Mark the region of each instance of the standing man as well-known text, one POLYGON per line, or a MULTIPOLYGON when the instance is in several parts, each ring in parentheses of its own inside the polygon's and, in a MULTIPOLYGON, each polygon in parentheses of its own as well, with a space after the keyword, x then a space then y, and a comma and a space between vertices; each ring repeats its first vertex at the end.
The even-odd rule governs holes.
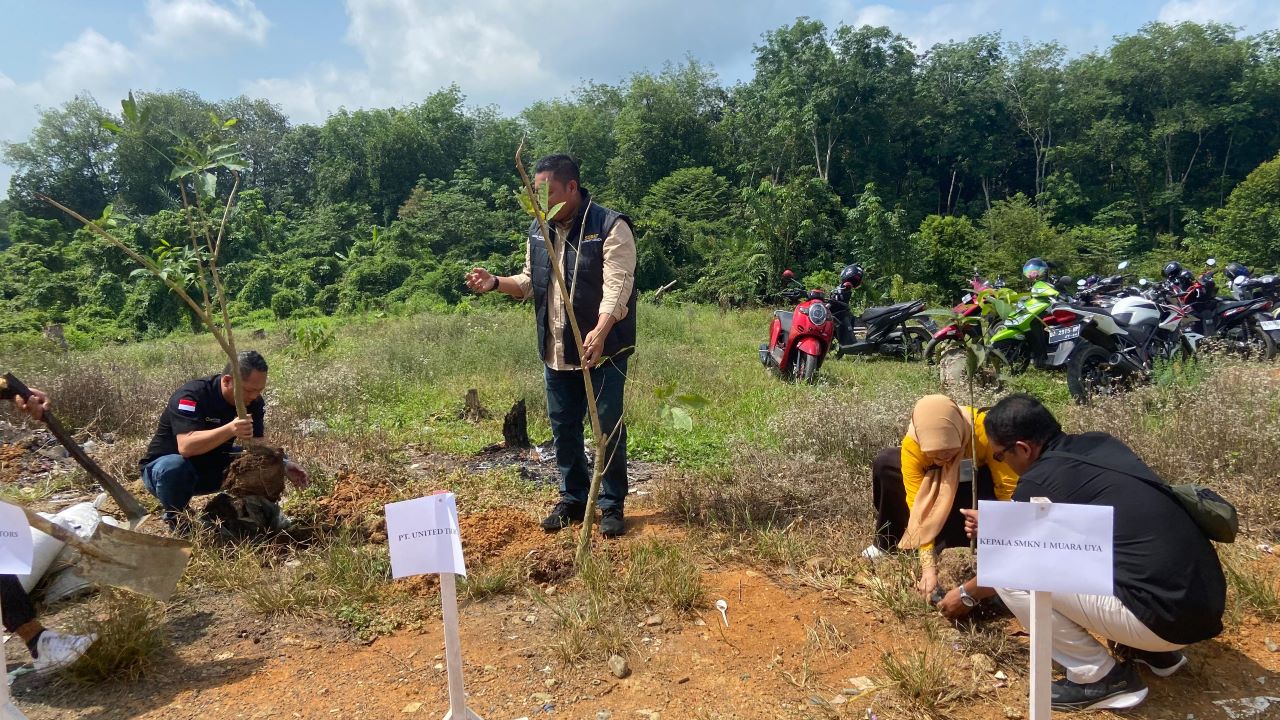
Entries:
MULTIPOLYGON (((233 458, 236 440, 263 436, 265 403, 261 395, 267 384, 268 364, 259 352, 251 350, 237 354, 248 418, 239 418, 236 413, 233 378, 229 364, 223 373, 188 381, 172 395, 160 417, 156 431, 140 464, 144 487, 162 503, 165 520, 172 529, 177 527, 179 514, 184 513, 193 495, 218 493, 233 458)), ((308 480, 307 473, 294 463, 286 461, 286 475, 296 487, 305 487, 308 480)))
MULTIPOLYGON (((1048 409, 1030 395, 1016 394, 1002 399, 986 414, 985 425, 995 455, 1021 476, 1012 499, 1024 502, 1042 496, 1053 502, 1114 507, 1114 594, 1106 596, 1056 593, 1052 595, 1052 659, 1065 669, 1066 678, 1052 683, 1052 705, 1055 710, 1126 709, 1143 702, 1148 691, 1133 662, 1144 664, 1158 677, 1170 676, 1188 662, 1180 650, 1187 645, 1214 637, 1221 632, 1226 590, 1222 567, 1209 539, 1160 478, 1122 442, 1103 432, 1066 435, 1048 409), (1111 641, 1114 657, 1094 636, 1111 641)), ((1029 626, 1030 592, 998 589, 999 595, 1025 628, 1029 626)), ((965 510, 969 530, 979 533, 977 511, 965 510)), ((976 596, 990 595, 990 589, 970 587, 976 596)))
POLYGON ((559 258, 570 295, 570 307, 566 309, 552 275, 552 267, 538 221, 532 222, 528 235, 525 267, 519 275, 498 277, 479 267, 466 274, 467 285, 477 294, 497 290, 517 299, 533 298, 539 351, 543 361, 548 410, 561 480, 559 502, 540 525, 551 533, 583 520, 592 473, 585 454, 583 424, 587 414, 587 400, 581 367, 590 367, 602 432, 610 439, 599 501, 602 535, 615 538, 625 533, 624 504, 628 489, 626 462, 626 431, 622 419, 627 360, 636 342, 635 242, 629 217, 596 204, 581 186, 578 165, 567 155, 550 155, 536 162, 534 181, 537 187, 549 186, 549 207, 564 204, 551 221, 554 251, 559 258), (583 335, 584 355, 580 358, 566 312, 572 312, 583 335))

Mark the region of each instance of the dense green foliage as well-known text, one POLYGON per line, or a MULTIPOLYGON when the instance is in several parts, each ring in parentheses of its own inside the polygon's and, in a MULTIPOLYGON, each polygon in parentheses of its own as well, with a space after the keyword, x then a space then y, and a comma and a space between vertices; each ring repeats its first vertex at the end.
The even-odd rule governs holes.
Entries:
POLYGON ((236 316, 261 318, 441 308, 465 302, 461 272, 473 263, 510 273, 522 264, 525 219, 516 201, 512 154, 525 133, 534 155, 565 151, 580 159, 586 186, 603 202, 631 214, 638 232, 638 286, 647 292, 676 280, 674 295, 731 306, 758 301, 775 289, 782 268, 820 279, 855 259, 868 269, 868 301, 908 292, 948 300, 973 269, 1009 275, 1031 254, 1047 257, 1072 274, 1100 270, 1125 257, 1148 269, 1171 256, 1197 262, 1210 253, 1272 269, 1280 260, 1280 32, 1241 37, 1228 25, 1151 24, 1100 52, 1069 59, 1058 45, 1005 44, 993 34, 919 50, 888 28, 834 27, 803 18, 762 36, 752 80, 724 88, 711 69, 693 59, 613 85, 588 84, 564 97, 537 102, 515 117, 467 105, 459 88, 449 87, 407 107, 336 112, 322 126, 294 125, 269 100, 208 101, 185 91, 136 95, 152 120, 147 133, 112 136, 99 123, 113 115, 87 96, 46 111, 28 140, 4 150, 16 171, 0 211, 0 332, 33 333, 60 322, 72 344, 160 335, 192 326, 187 312, 155 279, 133 276, 127 259, 34 198, 40 191, 94 218, 110 203, 120 236, 145 252, 187 242, 177 186, 169 181, 167 128, 196 133, 213 115, 240 119, 224 133, 244 150, 247 169, 222 260, 236 316))

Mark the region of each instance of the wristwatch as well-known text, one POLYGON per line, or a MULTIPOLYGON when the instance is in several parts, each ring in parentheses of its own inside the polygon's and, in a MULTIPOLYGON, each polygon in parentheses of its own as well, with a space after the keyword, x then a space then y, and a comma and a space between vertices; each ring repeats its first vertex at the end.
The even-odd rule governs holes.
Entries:
POLYGON ((969 608, 973 608, 978 605, 979 601, 971 595, 969 593, 963 583, 958 585, 958 589, 961 601, 963 605, 969 608))

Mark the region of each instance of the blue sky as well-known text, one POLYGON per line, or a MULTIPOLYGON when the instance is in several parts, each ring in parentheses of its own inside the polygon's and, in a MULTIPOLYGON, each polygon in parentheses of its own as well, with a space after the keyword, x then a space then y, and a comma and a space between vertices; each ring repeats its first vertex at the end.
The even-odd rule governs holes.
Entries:
MULTIPOLYGON (((110 110, 128 90, 190 89, 211 100, 247 94, 277 102, 295 122, 318 123, 337 108, 384 107, 413 102, 455 81, 473 105, 495 104, 512 114, 539 97, 565 95, 584 80, 612 82, 690 55, 714 67, 726 85, 751 76, 752 47, 764 32, 806 15, 834 25, 886 25, 911 39, 922 50, 936 43, 998 30, 1008 40, 1060 41, 1074 54, 1107 47, 1114 35, 1130 33, 1150 21, 1214 20, 1242 26, 1247 34, 1280 27, 1280 3, 1273 0, 964 0, 949 2, 925 0, 529 0, 132 0, 0 0, 0 142, 22 142, 38 119, 37 107, 55 107, 85 90, 110 110)), ((10 168, 0 163, 0 194, 7 190, 10 168)))

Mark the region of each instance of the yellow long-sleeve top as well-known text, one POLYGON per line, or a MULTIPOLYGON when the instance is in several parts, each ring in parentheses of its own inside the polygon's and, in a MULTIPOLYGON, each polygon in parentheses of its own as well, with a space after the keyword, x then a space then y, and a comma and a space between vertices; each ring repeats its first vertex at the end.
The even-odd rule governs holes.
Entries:
MULTIPOLYGON (((975 422, 975 434, 977 443, 975 471, 984 466, 990 469, 993 478, 995 495, 1000 500, 1006 501, 1011 498, 1018 481, 1018 475, 1005 463, 995 461, 992 457, 992 452, 984 425, 985 412, 977 411, 975 422)), ((926 470, 936 465, 927 459, 915 439, 908 435, 903 438, 901 449, 901 468, 908 507, 912 509, 926 470)), ((932 553, 933 542, 919 546, 920 554, 932 553)), ((968 416, 972 408, 961 405, 961 410, 968 416)), ((964 450, 964 457, 971 457, 971 449, 967 446, 964 450)))

